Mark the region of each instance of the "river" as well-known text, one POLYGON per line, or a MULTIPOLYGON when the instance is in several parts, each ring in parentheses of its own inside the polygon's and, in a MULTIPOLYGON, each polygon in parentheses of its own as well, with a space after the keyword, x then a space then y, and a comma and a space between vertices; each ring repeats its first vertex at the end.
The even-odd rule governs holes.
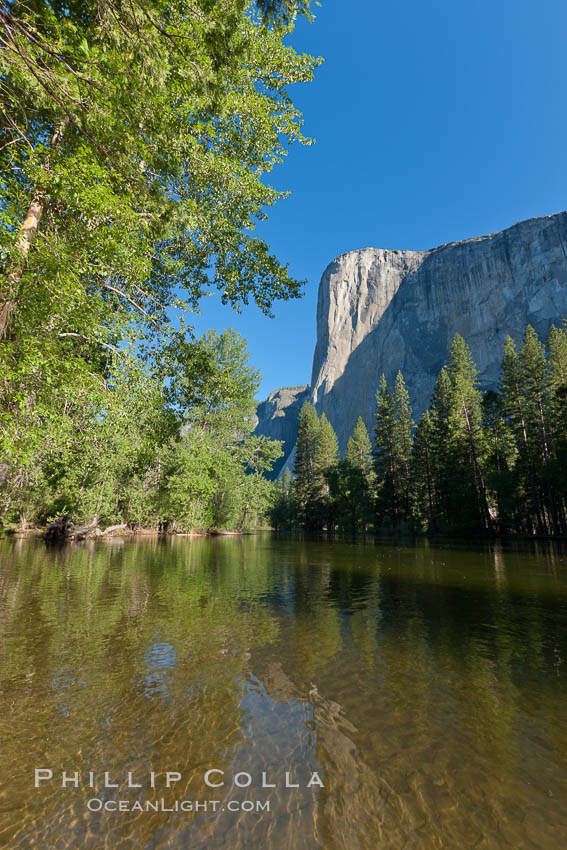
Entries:
POLYGON ((567 846, 567 559, 564 548, 545 544, 526 546, 326 542, 289 540, 263 534, 237 538, 95 543, 50 550, 36 540, 0 540, 0 847, 42 850, 201 848, 299 850, 318 847, 334 850, 502 848, 552 850, 567 846))

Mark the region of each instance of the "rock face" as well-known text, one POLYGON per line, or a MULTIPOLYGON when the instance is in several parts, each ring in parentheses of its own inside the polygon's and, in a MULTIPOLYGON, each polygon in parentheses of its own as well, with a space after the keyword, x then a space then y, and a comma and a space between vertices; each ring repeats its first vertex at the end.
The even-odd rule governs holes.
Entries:
MULTIPOLYGON (((544 338, 552 323, 559 324, 567 317, 567 211, 556 215, 524 221, 498 233, 441 246, 426 252, 380 250, 369 248, 341 255, 325 269, 319 287, 317 314, 317 338, 309 396, 320 413, 324 411, 335 428, 342 452, 360 414, 371 432, 376 390, 382 371, 390 383, 401 369, 410 393, 416 419, 427 406, 439 370, 446 361, 453 337, 458 331, 469 344, 480 374, 481 389, 497 387, 503 344, 508 333, 519 342, 528 323, 544 338)), ((291 408, 287 420, 292 422, 291 408)))
POLYGON ((263 435, 275 440, 284 440, 283 448, 284 454, 274 465, 273 471, 269 477, 276 478, 293 448, 296 440, 298 419, 300 410, 305 400, 309 399, 309 387, 301 386, 285 388, 272 392, 265 401, 258 405, 257 412, 258 422, 254 434, 263 435))
POLYGON ((544 338, 552 323, 559 324, 567 315, 567 212, 552 216, 524 221, 501 232, 420 252, 367 249, 342 255, 326 268, 319 287, 317 318, 317 342, 312 371, 311 396, 319 412, 324 411, 335 428, 343 451, 359 414, 371 430, 375 393, 382 371, 391 383, 401 368, 409 390, 416 418, 427 407, 437 374, 446 360, 454 334, 461 333, 468 343, 480 373, 481 388, 497 387, 503 344, 508 333, 519 342, 528 323, 544 338))

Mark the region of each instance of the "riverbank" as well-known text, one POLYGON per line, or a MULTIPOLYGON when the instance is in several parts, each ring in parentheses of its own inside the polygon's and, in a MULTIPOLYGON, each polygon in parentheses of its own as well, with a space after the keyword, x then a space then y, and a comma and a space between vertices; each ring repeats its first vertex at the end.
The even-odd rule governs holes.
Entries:
MULTIPOLYGON (((0 529, 0 539, 5 538, 19 539, 34 538, 42 539, 49 543, 62 542, 80 542, 88 540, 104 541, 119 538, 128 539, 177 537, 184 538, 215 537, 239 537, 243 535, 254 534, 257 530, 229 530, 213 528, 187 531, 165 530, 148 527, 131 528, 124 524, 109 526, 103 529, 96 525, 76 527, 69 527, 59 520, 44 527, 35 527, 25 528, 11 527, 4 529, 0 529)), ((271 529, 256 529, 263 531, 271 529)))

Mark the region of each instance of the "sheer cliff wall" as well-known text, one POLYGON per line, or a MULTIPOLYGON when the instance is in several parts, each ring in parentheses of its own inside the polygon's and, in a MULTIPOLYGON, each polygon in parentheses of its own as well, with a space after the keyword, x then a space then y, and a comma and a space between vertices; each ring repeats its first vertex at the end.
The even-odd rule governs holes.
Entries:
MULTIPOLYGON (((519 342, 528 323, 545 339, 552 324, 559 325, 567 315, 567 213, 527 220, 498 233, 448 244, 423 252, 367 248, 340 255, 325 269, 319 287, 317 313, 317 337, 310 388, 301 398, 309 397, 320 413, 324 411, 335 428, 342 452, 359 414, 371 432, 376 390, 382 371, 391 383, 399 369, 403 372, 417 419, 427 406, 439 370, 446 361, 453 336, 460 332, 469 344, 479 371, 481 389, 496 388, 504 342, 508 333, 519 342)), ((289 429, 301 406, 295 400, 287 415, 280 409, 289 429)), ((270 437, 270 422, 266 419, 258 425, 270 437)))

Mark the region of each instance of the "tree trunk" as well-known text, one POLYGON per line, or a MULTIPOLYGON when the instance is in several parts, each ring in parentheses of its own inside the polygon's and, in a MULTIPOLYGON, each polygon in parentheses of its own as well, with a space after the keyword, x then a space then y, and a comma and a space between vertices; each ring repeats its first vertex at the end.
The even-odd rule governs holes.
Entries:
POLYGON ((0 340, 4 337, 11 314, 16 304, 16 291, 24 270, 25 265, 32 241, 37 231, 43 211, 45 200, 43 192, 39 191, 34 196, 29 207, 26 218, 22 225, 17 243, 18 260, 10 264, 8 272, 0 288, 0 340))
MULTIPOLYGON (((8 266, 4 281, 0 285, 0 341, 4 338, 11 315, 17 302, 17 294, 18 286, 22 277, 31 246, 38 229, 45 205, 45 191, 40 188, 35 192, 22 225, 16 245, 18 256, 17 260, 13 260, 8 266)), ((65 118, 59 124, 51 140, 51 147, 55 148, 59 146, 69 119, 65 118)), ((49 170, 49 162, 46 162, 46 170, 49 170)))

